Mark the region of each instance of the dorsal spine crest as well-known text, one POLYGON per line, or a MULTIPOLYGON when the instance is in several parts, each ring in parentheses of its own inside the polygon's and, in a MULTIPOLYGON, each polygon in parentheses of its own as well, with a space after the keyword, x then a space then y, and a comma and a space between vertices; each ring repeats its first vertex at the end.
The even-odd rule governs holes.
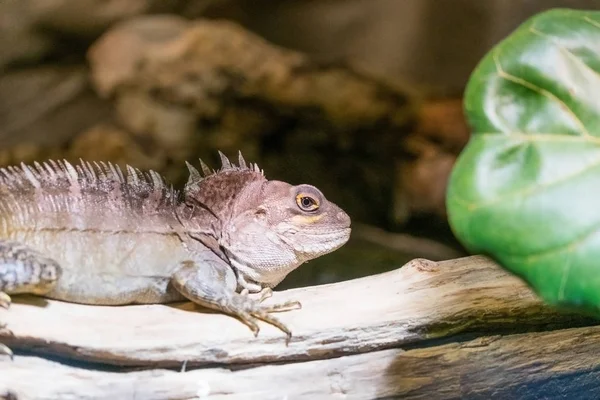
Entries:
POLYGON ((214 176, 218 176, 219 174, 234 171, 244 171, 257 173, 264 177, 264 171, 255 163, 247 163, 244 158, 241 152, 238 152, 238 165, 231 162, 220 150, 218 153, 221 160, 221 168, 218 170, 212 170, 199 158, 199 162, 202 170, 202 174, 196 168, 186 161, 186 164, 190 173, 189 179, 186 184, 186 191, 193 190, 204 180, 214 176))

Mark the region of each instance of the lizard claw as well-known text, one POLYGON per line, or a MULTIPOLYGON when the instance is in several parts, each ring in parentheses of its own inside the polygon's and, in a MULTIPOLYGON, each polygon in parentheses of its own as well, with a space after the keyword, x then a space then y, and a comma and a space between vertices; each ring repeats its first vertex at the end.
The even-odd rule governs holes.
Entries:
MULTIPOLYGON (((303 307, 299 301, 288 301, 286 302, 277 304, 261 306, 269 313, 278 312, 282 312, 300 309, 303 307)), ((261 298, 261 303, 264 299, 261 298)))
POLYGON ((272 296, 272 290, 262 290, 260 299, 258 302, 252 299, 246 298, 244 303, 240 307, 236 307, 236 310, 231 310, 239 319, 251 329, 256 337, 260 329, 256 321, 261 320, 274 326, 282 331, 286 334, 286 345, 288 345, 292 337, 292 333, 287 326, 275 317, 270 315, 270 313, 287 311, 301 308, 301 303, 297 301, 290 301, 283 303, 269 305, 259 304, 266 298, 272 296))
POLYGON ((12 360, 14 359, 14 355, 10 348, 9 348, 5 345, 2 343, 0 343, 0 355, 2 354, 7 356, 12 360))
POLYGON ((10 307, 11 303, 11 297, 7 294, 1 291, 0 292, 0 307, 7 309, 10 307))
POLYGON ((183 264, 173 276, 171 281, 175 289, 188 299, 202 306, 218 310, 238 318, 242 322, 257 336, 259 332, 258 320, 268 323, 283 331, 287 336, 286 345, 291 341, 292 332, 280 321, 269 313, 288 311, 301 308, 301 304, 296 301, 290 301, 279 304, 263 304, 262 301, 270 297, 273 293, 271 289, 267 288, 260 290, 258 299, 249 296, 249 289, 245 288, 239 292, 231 291, 220 281, 216 280, 207 282, 205 275, 198 272, 197 267, 193 264, 183 264))
POLYGON ((261 303, 265 300, 271 297, 272 297, 273 293, 272 289, 268 287, 264 287, 259 293, 259 303, 261 303))
MULTIPOLYGON (((273 293, 272 289, 268 287, 263 287, 259 293, 258 291, 258 302, 261 303, 265 300, 271 297, 272 297, 273 293)), ((239 294, 246 297, 250 297, 251 295, 248 289, 244 288, 239 294)))
MULTIPOLYGON (((9 295, 5 293, 0 291, 0 307, 7 309, 11 306, 11 299, 9 295)), ((9 356, 12 361, 13 358, 13 352, 7 346, 0 342, 0 355, 5 355, 9 356)), ((6 324, 0 323, 0 333, 11 335, 13 333, 6 328, 6 324)))

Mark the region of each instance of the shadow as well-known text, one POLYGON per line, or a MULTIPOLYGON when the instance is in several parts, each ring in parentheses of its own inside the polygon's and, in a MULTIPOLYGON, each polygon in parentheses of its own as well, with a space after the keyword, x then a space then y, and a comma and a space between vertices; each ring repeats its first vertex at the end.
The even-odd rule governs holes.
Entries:
POLYGON ((385 379, 378 391, 384 395, 373 398, 382 399, 423 399, 427 398, 480 400, 495 399, 533 400, 562 398, 577 399, 600 399, 600 364, 594 361, 600 354, 600 350, 594 350, 594 342, 563 340, 565 346, 558 344, 556 353, 549 349, 553 344, 532 338, 522 334, 504 336, 500 335, 475 338, 471 335, 460 336, 458 341, 430 342, 430 347, 419 346, 412 349, 394 349, 381 352, 381 359, 389 357, 390 362, 383 372, 385 379))
POLYGON ((221 312, 202 306, 190 301, 182 301, 184 302, 166 303, 160 305, 170 308, 188 312, 194 312, 202 314, 224 314, 221 312))
POLYGON ((18 295, 11 296, 12 302, 13 304, 30 305, 38 307, 47 307, 49 303, 48 304, 48 299, 42 297, 31 295, 20 294, 18 295))

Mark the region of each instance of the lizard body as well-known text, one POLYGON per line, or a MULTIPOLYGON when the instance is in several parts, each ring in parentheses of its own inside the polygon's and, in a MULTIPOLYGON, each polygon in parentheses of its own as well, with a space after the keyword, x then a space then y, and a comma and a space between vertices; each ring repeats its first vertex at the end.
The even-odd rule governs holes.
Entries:
POLYGON ((298 302, 270 305, 260 303, 286 275, 304 262, 337 249, 348 240, 350 233, 350 217, 336 205, 328 201, 318 189, 309 185, 293 186, 284 182, 267 180, 257 164, 247 164, 240 153, 238 165, 232 164, 221 152, 222 168, 213 172, 201 161, 203 175, 188 163, 190 178, 181 193, 173 189, 155 171, 143 172, 128 166, 126 174, 112 164, 82 162, 76 166, 63 161, 0 169, 0 306, 9 307, 12 294, 29 293, 68 302, 102 305, 165 303, 186 299, 237 317, 258 334, 257 319, 273 324, 291 336, 290 330, 269 313, 301 307, 298 302), (247 293, 262 293, 261 300, 251 299, 247 293))

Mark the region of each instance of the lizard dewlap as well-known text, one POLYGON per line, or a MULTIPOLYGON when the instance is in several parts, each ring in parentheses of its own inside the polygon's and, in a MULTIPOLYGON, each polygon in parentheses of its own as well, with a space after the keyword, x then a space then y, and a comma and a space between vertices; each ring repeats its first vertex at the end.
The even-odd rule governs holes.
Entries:
POLYGON ((236 316, 258 334, 257 319, 273 324, 290 336, 290 330, 269 313, 299 308, 297 301, 265 306, 261 302, 286 275, 306 261, 333 251, 345 244, 350 236, 350 219, 344 211, 330 201, 315 187, 268 180, 257 164, 247 164, 240 153, 238 165, 231 163, 221 152, 222 168, 214 172, 201 162, 203 174, 189 164, 190 177, 182 192, 176 191, 155 171, 143 172, 128 166, 126 175, 114 164, 82 162, 75 166, 63 160, 0 169, 0 306, 9 307, 11 294, 30 293, 69 302, 102 305, 165 303, 185 299, 236 316), (249 297, 247 293, 262 293, 260 301, 249 297))

